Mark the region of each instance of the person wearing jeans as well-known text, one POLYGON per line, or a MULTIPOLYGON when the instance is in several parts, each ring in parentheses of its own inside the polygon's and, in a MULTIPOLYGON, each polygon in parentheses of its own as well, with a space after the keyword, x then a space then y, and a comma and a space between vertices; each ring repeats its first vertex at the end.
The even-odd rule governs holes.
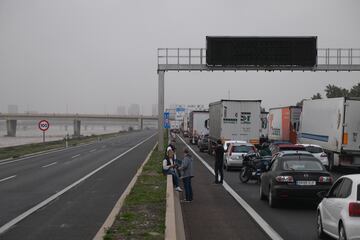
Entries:
POLYGON ((184 202, 191 202, 193 199, 193 194, 191 182, 192 177, 194 176, 193 173, 192 161, 193 161, 188 149, 186 147, 184 150, 184 158, 183 158, 181 167, 178 169, 181 170, 183 172, 182 177, 184 185, 185 193, 185 197, 186 195, 184 202))
POLYGON ((176 171, 177 166, 175 162, 174 161, 174 152, 170 149, 168 149, 167 152, 165 159, 163 161, 163 171, 164 175, 172 175, 173 184, 175 188, 175 190, 181 192, 182 190, 179 186, 179 178, 176 171))

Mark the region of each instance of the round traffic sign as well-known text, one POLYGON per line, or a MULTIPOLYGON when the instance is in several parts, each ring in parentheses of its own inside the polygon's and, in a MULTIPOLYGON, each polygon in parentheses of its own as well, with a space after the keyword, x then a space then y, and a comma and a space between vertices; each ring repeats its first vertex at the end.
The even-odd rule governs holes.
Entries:
POLYGON ((38 126, 41 131, 47 131, 49 129, 49 125, 50 126, 48 121, 46 120, 41 120, 40 122, 39 120, 38 126))

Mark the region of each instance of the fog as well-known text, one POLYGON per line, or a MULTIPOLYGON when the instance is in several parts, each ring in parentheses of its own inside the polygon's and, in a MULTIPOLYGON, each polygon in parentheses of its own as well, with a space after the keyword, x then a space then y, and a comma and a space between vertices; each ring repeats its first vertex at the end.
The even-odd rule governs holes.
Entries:
MULTIPOLYGON (((359 13, 360 1, 309 0, 297 1, 279 0, 275 1, 207 0, 190 1, 154 0, 60 0, 0 0, 0 112, 6 112, 9 104, 18 105, 20 111, 96 113, 115 113, 118 106, 140 103, 143 114, 151 114, 151 105, 157 102, 157 48, 172 47, 205 47, 205 36, 210 35, 261 36, 318 36, 318 47, 360 48, 359 13)), ((321 72, 218 72, 214 73, 204 72, 165 73, 165 105, 177 103, 188 104, 204 104, 228 97, 229 89, 231 99, 263 99, 263 106, 267 108, 294 104, 304 98, 308 98, 317 92, 322 93, 326 85, 333 84, 348 88, 360 82, 360 72, 325 73, 321 72)))

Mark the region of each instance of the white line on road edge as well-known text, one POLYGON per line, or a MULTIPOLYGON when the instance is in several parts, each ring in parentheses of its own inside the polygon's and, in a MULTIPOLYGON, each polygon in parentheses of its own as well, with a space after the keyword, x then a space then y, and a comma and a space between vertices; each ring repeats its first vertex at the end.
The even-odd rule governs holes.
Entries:
POLYGON ((80 156, 82 154, 79 154, 75 155, 71 157, 72 159, 80 156))
MULTIPOLYGON (((248 213, 264 231, 271 239, 276 240, 283 240, 283 238, 265 221, 248 203, 242 198, 224 181, 223 182, 223 186, 226 190, 248 213)), ((215 173, 211 166, 200 156, 178 135, 180 139, 193 153, 202 163, 214 176, 216 174, 215 173)))
POLYGON ((158 133, 156 133, 145 139, 133 147, 124 152, 108 162, 86 175, 82 178, 63 189, 55 194, 51 196, 25 212, 13 219, 4 225, 0 227, 0 235, 4 233, 16 224, 27 217, 48 204, 65 193, 73 188, 93 175, 112 163, 125 155, 136 148, 156 135, 158 133))
POLYGON ((15 175, 2 179, 0 179, 0 182, 3 182, 11 179, 16 177, 16 175, 15 175))
POLYGON ((96 151, 98 149, 93 149, 89 151, 91 153, 96 151))
POLYGON ((133 178, 119 199, 104 223, 97 233, 93 239, 94 240, 102 240, 105 235, 107 230, 112 226, 115 220, 117 215, 120 211, 126 198, 127 197, 134 186, 138 178, 142 172, 144 166, 148 161, 149 160, 152 153, 155 149, 157 145, 157 143, 156 143, 153 148, 147 156, 145 160, 142 164, 133 178))
POLYGON ((42 168, 46 168, 53 165, 57 164, 57 162, 52 162, 54 163, 51 163, 47 165, 42 166, 42 168))

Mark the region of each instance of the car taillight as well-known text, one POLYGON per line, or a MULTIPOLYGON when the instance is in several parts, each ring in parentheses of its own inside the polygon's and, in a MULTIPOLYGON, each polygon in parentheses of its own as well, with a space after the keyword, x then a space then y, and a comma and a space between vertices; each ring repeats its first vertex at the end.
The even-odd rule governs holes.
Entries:
POLYGON ((349 205, 349 216, 354 217, 360 217, 360 203, 354 202, 350 202, 349 205))
POLYGON ((327 154, 325 153, 323 153, 319 156, 322 157, 327 157, 327 154))
POLYGON ((320 176, 319 178, 319 182, 322 183, 331 183, 333 180, 331 176, 320 176))
POLYGON ((294 180, 292 176, 278 176, 275 178, 277 182, 287 183, 294 182, 294 180))

